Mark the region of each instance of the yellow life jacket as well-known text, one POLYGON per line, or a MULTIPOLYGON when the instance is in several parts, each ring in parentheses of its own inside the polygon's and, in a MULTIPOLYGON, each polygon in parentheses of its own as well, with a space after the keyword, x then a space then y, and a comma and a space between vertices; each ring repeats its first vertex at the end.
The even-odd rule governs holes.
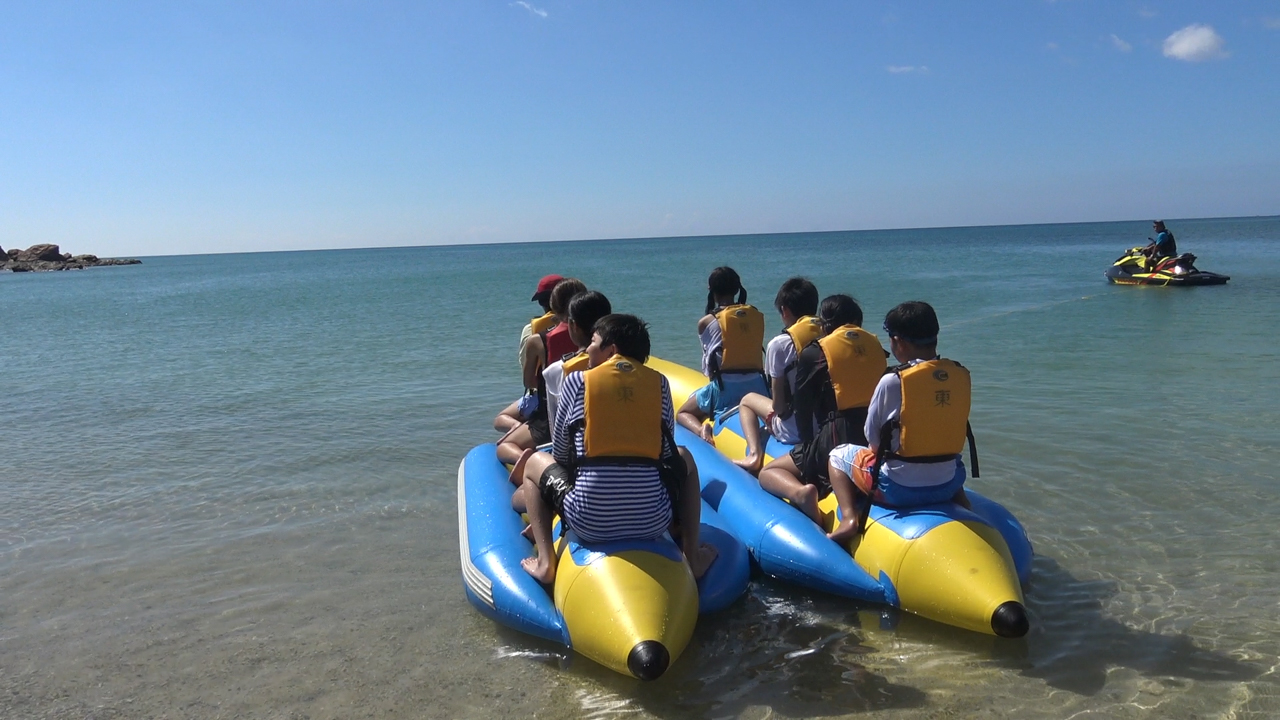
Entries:
POLYGON ((838 411, 868 407, 874 391, 887 366, 883 348, 875 335, 853 324, 848 324, 840 327, 819 341, 825 356, 838 411))
POLYGON ((644 364, 620 355, 614 355, 607 361, 584 372, 584 453, 587 460, 606 458, 642 458, 656 461, 661 458, 663 427, 662 375, 644 364))
POLYGON ((715 314, 721 333, 722 356, 718 368, 720 372, 760 372, 763 368, 762 352, 765 327, 764 315, 752 305, 734 304, 723 308, 715 314))
POLYGON ((532 334, 536 335, 549 330, 557 324, 556 315, 549 311, 543 315, 532 319, 530 322, 532 334))
POLYGON ((815 340, 823 336, 821 322, 815 317, 811 316, 803 316, 784 331, 792 338, 797 354, 815 340))
POLYGON ((564 377, 573 372, 580 372, 588 369, 588 357, 584 350, 583 352, 564 360, 562 366, 562 372, 564 377))
POLYGON ((899 421, 900 447, 894 455, 909 461, 938 462, 961 453, 968 433, 968 419, 971 402, 971 381, 969 371, 954 361, 940 358, 916 364, 898 371, 902 386, 902 404, 899 421))

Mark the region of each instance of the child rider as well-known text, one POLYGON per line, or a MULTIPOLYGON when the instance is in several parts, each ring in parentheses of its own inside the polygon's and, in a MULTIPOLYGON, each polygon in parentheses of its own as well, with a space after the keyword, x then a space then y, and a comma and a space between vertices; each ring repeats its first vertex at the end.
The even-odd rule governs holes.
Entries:
POLYGON ((724 266, 713 269, 709 278, 706 310, 697 327, 702 350, 702 370, 710 381, 687 399, 677 413, 677 422, 714 445, 714 427, 706 422, 716 419, 727 410, 736 407, 747 393, 767 394, 769 390, 764 376, 762 352, 764 333, 764 317, 757 308, 746 304, 747 294, 737 273, 731 268, 724 266))
POLYGON ((887 507, 903 508, 951 501, 968 508, 969 504, 964 492, 965 470, 960 454, 968 437, 974 473, 977 477, 976 456, 968 423, 971 397, 970 373, 962 365, 939 357, 936 350, 939 325, 935 311, 925 302, 913 301, 900 304, 887 314, 884 324, 893 356, 901 363, 883 376, 874 389, 863 430, 869 445, 843 444, 830 451, 829 480, 840 504, 842 521, 829 537, 842 543, 862 531, 868 508, 866 496, 887 507))
POLYGON ((525 496, 537 557, 522 561, 523 568, 542 583, 553 583, 557 564, 551 533, 553 512, 586 543, 658 538, 666 532, 672 519, 672 492, 677 492, 676 503, 684 555, 695 577, 701 577, 716 556, 715 548, 699 543, 700 497, 696 466, 687 452, 673 442, 674 414, 667 378, 643 365, 651 349, 646 325, 636 316, 613 314, 598 320, 587 350, 589 370, 566 376, 553 434, 553 453, 523 453, 512 474, 523 479, 525 496), (663 478, 659 468, 665 464, 686 466, 679 476, 663 478))

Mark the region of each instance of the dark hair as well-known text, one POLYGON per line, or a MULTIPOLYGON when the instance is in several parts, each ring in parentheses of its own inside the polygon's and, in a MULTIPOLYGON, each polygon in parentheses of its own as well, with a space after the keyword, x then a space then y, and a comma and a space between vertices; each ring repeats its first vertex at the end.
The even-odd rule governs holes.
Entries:
POLYGON ((611 305, 606 296, 597 291, 587 291, 575 295, 569 303, 568 312, 568 319, 580 328, 589 333, 599 319, 612 313, 611 305))
POLYGON ((550 300, 550 308, 553 313, 562 318, 567 315, 569 303, 574 296, 587 290, 586 286, 579 280, 574 278, 568 278, 560 280, 551 291, 550 300))
POLYGON ((823 332, 829 334, 839 327, 849 324, 861 326, 863 319, 863 311, 855 299, 845 294, 836 294, 823 299, 817 313, 822 325, 823 332))
POLYGON ((775 298, 775 308, 779 310, 786 309, 798 317, 816 315, 819 300, 817 290, 813 283, 802 277, 793 277, 783 283, 775 298))
POLYGON ((909 301, 900 304, 887 313, 884 323, 885 330, 892 337, 897 337, 912 344, 926 347, 936 345, 939 325, 935 310, 928 304, 921 301, 909 301))
POLYGON ((600 336, 602 346, 615 345, 619 354, 640 362, 646 362, 650 353, 650 340, 647 324, 636 316, 627 314, 609 314, 597 320, 592 329, 593 333, 600 336))
POLYGON ((715 300, 717 296, 724 296, 737 292, 736 304, 745 304, 747 297, 747 292, 742 286, 739 275, 731 268, 727 266, 720 266, 713 270, 708 279, 708 285, 709 289, 705 313, 710 314, 716 306, 715 300))

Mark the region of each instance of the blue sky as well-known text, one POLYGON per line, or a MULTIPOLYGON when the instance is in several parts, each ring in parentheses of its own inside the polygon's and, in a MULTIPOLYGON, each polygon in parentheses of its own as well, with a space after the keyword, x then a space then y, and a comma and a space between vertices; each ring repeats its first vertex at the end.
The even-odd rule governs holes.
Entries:
POLYGON ((56 242, 67 251, 125 255, 1077 221, 1280 214, 1280 3, 1093 0, 974 2, 624 2, 616 0, 341 2, 26 3, 0 0, 0 247, 56 242))

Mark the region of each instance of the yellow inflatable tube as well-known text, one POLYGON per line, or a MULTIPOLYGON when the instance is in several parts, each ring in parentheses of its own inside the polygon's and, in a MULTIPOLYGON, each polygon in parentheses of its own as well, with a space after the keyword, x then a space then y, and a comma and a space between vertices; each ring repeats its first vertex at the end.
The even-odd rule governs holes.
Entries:
MULTIPOLYGON (((1020 525, 1001 506, 970 491, 973 513, 951 505, 900 511, 874 507, 864 533, 846 546, 854 562, 882 585, 884 600, 913 614, 982 633, 1016 637, 1026 634, 1028 626, 1018 568, 1007 541, 996 526, 1002 523, 1016 526, 1022 564, 1029 575, 1030 549, 1020 525)), ((708 381, 699 372, 652 357, 648 363, 668 377, 677 405, 708 381)), ((715 448, 732 459, 746 456, 746 446, 736 418, 726 418, 716 425, 715 448)), ((837 504, 833 494, 820 501, 825 533, 835 529, 837 504)), ((740 527, 739 534, 746 539, 753 535, 740 527)))
MULTIPOLYGON (((648 680, 659 677, 687 646, 695 627, 699 606, 697 585, 687 565, 671 542, 669 554, 637 549, 588 550, 561 538, 558 548, 560 555, 554 592, 554 604, 563 616, 575 650, 587 657, 618 672, 648 680)), ((655 543, 645 543, 651 549, 655 543)))

